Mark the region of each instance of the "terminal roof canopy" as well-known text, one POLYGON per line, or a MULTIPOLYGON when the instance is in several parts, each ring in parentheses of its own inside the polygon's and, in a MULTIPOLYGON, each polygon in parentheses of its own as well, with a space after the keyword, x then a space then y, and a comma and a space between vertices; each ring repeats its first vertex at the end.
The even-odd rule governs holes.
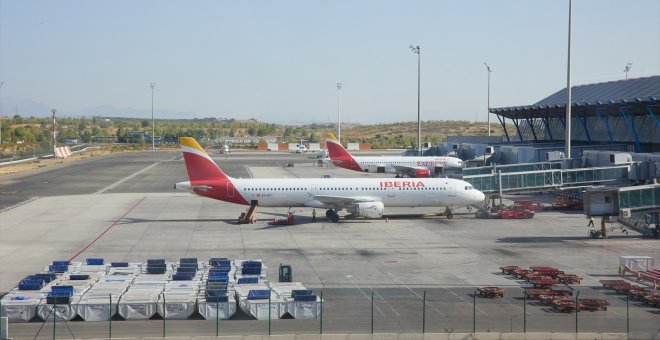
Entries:
MULTIPOLYGON (((572 87, 572 107, 604 107, 614 105, 629 105, 633 103, 639 104, 654 105, 660 97, 660 76, 647 77, 601 83, 582 85, 572 87)), ((490 111, 504 117, 513 119, 524 118, 539 118, 549 115, 565 114, 567 95, 566 87, 532 105, 497 108, 490 109, 490 111)))

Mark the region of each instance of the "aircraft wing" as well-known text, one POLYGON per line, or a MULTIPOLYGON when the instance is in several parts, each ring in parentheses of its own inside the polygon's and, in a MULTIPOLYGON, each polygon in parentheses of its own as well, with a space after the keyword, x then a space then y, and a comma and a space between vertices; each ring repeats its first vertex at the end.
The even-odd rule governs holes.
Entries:
POLYGON ((430 170, 426 167, 422 167, 420 166, 416 167, 406 166, 396 165, 392 165, 392 166, 397 172, 401 174, 406 175, 409 177, 416 177, 418 170, 425 171, 430 170))
POLYGON ((318 195, 314 195, 311 200, 305 203, 306 206, 314 207, 319 208, 333 208, 342 209, 357 203, 368 202, 380 202, 382 198, 371 196, 340 196, 318 195))

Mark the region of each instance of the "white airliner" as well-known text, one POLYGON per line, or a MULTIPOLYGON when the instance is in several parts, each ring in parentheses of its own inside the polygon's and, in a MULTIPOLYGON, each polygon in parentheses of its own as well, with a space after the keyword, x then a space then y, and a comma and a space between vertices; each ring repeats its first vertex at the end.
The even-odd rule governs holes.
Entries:
POLYGON ((461 159, 453 157, 431 156, 413 156, 409 157, 399 156, 352 156, 340 143, 332 133, 325 133, 326 147, 329 153, 331 162, 340 167, 356 171, 382 173, 390 173, 412 177, 429 177, 436 174, 443 168, 461 168, 463 164, 461 159))
POLYGON ((458 206, 482 204, 485 198, 484 194, 474 188, 468 183, 461 180, 446 178, 405 179, 399 178, 282 178, 260 179, 239 179, 228 177, 192 137, 180 137, 180 143, 190 181, 176 183, 174 188, 192 191, 198 195, 228 202, 246 205, 257 204, 264 207, 307 207, 327 209, 326 216, 334 222, 339 220, 338 210, 346 209, 350 214, 371 218, 379 218, 383 216, 385 206, 392 207, 446 207, 450 218, 452 206, 458 206))
POLYGON ((224 144, 221 150, 221 153, 224 154, 228 154, 230 153, 229 146, 226 144, 224 144))

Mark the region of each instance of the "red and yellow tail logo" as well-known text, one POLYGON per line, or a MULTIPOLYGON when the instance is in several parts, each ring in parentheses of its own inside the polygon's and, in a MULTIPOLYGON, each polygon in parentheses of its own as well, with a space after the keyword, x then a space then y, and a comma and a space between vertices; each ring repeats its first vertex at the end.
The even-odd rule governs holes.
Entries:
POLYGON ((228 178, 217 165, 197 142, 193 137, 180 137, 179 140, 182 150, 190 181, 209 180, 219 180, 228 178))
POLYGON ((332 133, 325 133, 324 137, 325 137, 327 151, 328 151, 331 161, 336 165, 340 167, 352 170, 358 171, 362 171, 362 170, 353 157, 341 144, 337 139, 332 133))

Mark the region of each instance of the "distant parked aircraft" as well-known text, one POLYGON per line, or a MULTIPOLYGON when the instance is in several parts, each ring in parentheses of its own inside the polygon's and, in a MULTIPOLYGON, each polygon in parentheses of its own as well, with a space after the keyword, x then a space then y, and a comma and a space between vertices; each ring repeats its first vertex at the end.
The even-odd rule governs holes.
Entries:
POLYGON ((340 167, 356 171, 382 173, 390 173, 412 177, 429 177, 438 173, 444 168, 460 168, 463 166, 461 159, 453 157, 431 156, 356 156, 352 156, 340 143, 332 133, 325 133, 326 147, 329 153, 331 162, 340 167))
POLYGON ((226 144, 224 144, 221 150, 221 153, 226 154, 230 153, 230 150, 228 145, 226 144))
POLYGON ((399 178, 281 178, 259 179, 239 179, 228 177, 192 137, 181 137, 180 143, 190 181, 176 183, 174 188, 188 190, 198 195, 223 201, 246 205, 256 205, 268 207, 309 207, 327 209, 326 216, 336 223, 339 219, 338 211, 345 209, 351 214, 370 218, 379 218, 383 216, 385 206, 392 207, 447 207, 448 217, 451 217, 451 207, 455 205, 470 205, 481 204, 485 198, 484 194, 474 188, 468 183, 461 180, 446 178, 403 179, 399 178))

